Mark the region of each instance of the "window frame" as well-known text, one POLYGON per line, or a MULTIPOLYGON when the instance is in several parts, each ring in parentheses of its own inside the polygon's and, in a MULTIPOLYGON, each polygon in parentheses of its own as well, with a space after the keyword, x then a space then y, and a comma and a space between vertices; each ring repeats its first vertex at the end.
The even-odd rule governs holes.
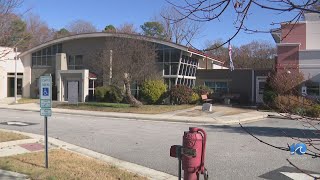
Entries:
POLYGON ((213 90, 214 93, 229 93, 230 87, 229 88, 230 82, 231 81, 225 80, 205 80, 203 84, 213 90), (222 87, 217 85, 217 83, 226 83, 226 87, 222 87), (208 83, 212 83, 215 85, 213 86, 209 85, 211 84, 208 85, 208 83), (220 89, 222 89, 227 89, 224 91, 220 89))

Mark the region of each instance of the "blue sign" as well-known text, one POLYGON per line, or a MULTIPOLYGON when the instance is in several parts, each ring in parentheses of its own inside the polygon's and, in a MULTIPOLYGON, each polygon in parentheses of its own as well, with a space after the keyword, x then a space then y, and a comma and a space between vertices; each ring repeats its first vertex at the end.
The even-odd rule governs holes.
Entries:
POLYGON ((290 152, 293 156, 296 152, 298 155, 302 155, 306 153, 307 149, 306 145, 303 143, 296 143, 298 144, 293 143, 289 148, 290 150, 290 152))
POLYGON ((43 91, 43 96, 49 96, 49 89, 50 88, 47 87, 43 88, 43 89, 42 93, 43 91))

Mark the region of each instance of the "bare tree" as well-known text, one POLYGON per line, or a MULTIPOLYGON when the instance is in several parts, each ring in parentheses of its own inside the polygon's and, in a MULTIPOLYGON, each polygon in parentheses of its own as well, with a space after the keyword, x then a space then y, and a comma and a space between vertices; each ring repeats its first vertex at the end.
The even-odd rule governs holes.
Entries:
POLYGON ((70 35, 70 33, 67 29, 63 28, 59 30, 54 32, 54 39, 65 37, 70 35))
MULTIPOLYGON (((223 18, 222 15, 230 12, 235 14, 236 18, 233 22, 235 29, 235 31, 232 36, 228 38, 225 42, 220 45, 221 46, 225 45, 238 35, 241 30, 251 33, 255 33, 259 32, 264 33, 270 33, 271 30, 256 29, 252 29, 247 26, 246 22, 250 17, 256 14, 250 10, 253 8, 257 8, 256 12, 260 13, 259 9, 272 11, 278 13, 290 12, 295 13, 294 17, 284 22, 271 23, 271 25, 278 25, 281 23, 291 23, 295 24, 299 21, 303 14, 307 12, 320 13, 319 8, 318 10, 316 5, 320 2, 317 0, 296 1, 290 0, 267 0, 263 1, 255 0, 220 0, 216 1, 206 0, 186 0, 180 3, 174 3, 169 0, 166 1, 169 3, 179 12, 180 16, 172 19, 177 23, 187 19, 199 22, 219 21, 223 18)), ((217 46, 212 48, 218 48, 217 46)), ((281 38, 285 38, 285 36, 281 38)))
POLYGON ((40 16, 32 14, 30 14, 26 17, 25 21, 27 25, 27 31, 30 35, 31 37, 28 48, 31 48, 38 45, 50 40, 52 40, 54 36, 54 31, 51 29, 49 29, 48 25, 43 21, 40 19, 40 16))
MULTIPOLYGON (((13 37, 13 33, 17 31, 13 31, 12 26, 13 20, 14 22, 17 18, 17 16, 13 13, 15 9, 19 7, 23 2, 23 0, 1 0, 0 3, 0 41, 1 45, 6 45, 7 41, 8 43, 8 37, 9 39, 13 37)), ((5 50, 0 52, 0 58, 5 56, 5 55, 9 53, 9 52, 5 50)), ((14 45, 11 46, 15 46, 20 43, 20 41, 16 41, 14 45)))
POLYGON ((90 22, 83 20, 76 20, 72 22, 67 26, 67 30, 72 33, 75 34, 88 33, 97 32, 97 28, 90 22))
POLYGON ((134 24, 130 23, 123 23, 125 24, 121 24, 116 30, 116 32, 130 34, 138 34, 136 27, 135 28, 134 24))
POLYGON ((133 106, 138 107, 143 104, 135 98, 131 93, 131 84, 134 82, 140 83, 144 80, 153 77, 157 75, 156 60, 156 54, 154 44, 142 40, 118 38, 107 38, 105 45, 95 56, 97 61, 89 65, 94 73, 98 74, 98 78, 102 78, 105 83, 102 84, 108 84, 110 76, 112 79, 111 84, 125 87, 125 95, 129 103, 133 106), (109 59, 112 55, 112 61, 109 59))
POLYGON ((270 84, 271 86, 277 94, 283 95, 286 94, 294 94, 299 95, 299 91, 295 88, 299 85, 304 81, 304 77, 302 73, 297 70, 280 70, 282 71, 277 70, 279 71, 270 75, 270 84))
POLYGON ((179 44, 191 45, 192 40, 193 40, 198 36, 201 29, 200 23, 192 21, 188 19, 182 19, 183 17, 177 10, 171 7, 169 8, 163 8, 162 12, 161 13, 161 17, 162 17, 160 21, 164 28, 165 34, 165 35, 167 39, 179 44), (176 18, 180 19, 180 21, 175 21, 176 18))
POLYGON ((235 68, 243 68, 264 69, 273 69, 275 66, 275 60, 276 48, 270 43, 266 42, 252 41, 252 42, 239 46, 241 47, 236 47, 232 48, 233 52, 233 61, 235 68))
MULTIPOLYGON (((232 53, 233 63, 236 69, 240 69, 244 68, 259 69, 273 69, 275 66, 275 60, 274 56, 276 52, 275 47, 271 43, 265 42, 252 41, 250 43, 239 46, 241 47, 232 46, 232 50, 233 54, 232 53)), ((220 39, 212 42, 208 42, 206 46, 208 50, 206 53, 222 61, 227 65, 229 64, 229 60, 228 47, 220 46, 224 41, 220 39)))
POLYGON ((229 58, 228 51, 229 51, 227 47, 221 46, 220 46, 223 42, 223 40, 222 39, 218 39, 211 42, 209 41, 207 41, 205 46, 208 47, 206 48, 211 50, 206 51, 207 54, 221 61, 226 62, 227 62, 229 58), (214 47, 220 47, 218 48, 212 48, 214 47))

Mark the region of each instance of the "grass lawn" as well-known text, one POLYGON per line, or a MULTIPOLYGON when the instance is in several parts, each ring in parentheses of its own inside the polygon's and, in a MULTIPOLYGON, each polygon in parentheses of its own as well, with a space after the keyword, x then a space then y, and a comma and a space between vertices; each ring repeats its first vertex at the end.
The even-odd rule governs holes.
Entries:
POLYGON ((19 134, 15 133, 0 131, 0 142, 15 141, 15 140, 28 139, 29 137, 19 134))
POLYGON ((22 98, 18 100, 18 104, 22 104, 33 103, 38 103, 41 101, 38 99, 24 98, 22 98))
POLYGON ((44 152, 29 153, 20 155, 0 158, 0 169, 12 171, 28 175, 32 179, 64 180, 75 179, 106 179, 115 180, 124 179, 128 180, 135 179, 147 179, 141 176, 122 170, 121 170, 116 167, 99 161, 91 158, 67 151, 59 149, 54 150, 49 150, 49 168, 47 169, 44 168, 44 152))
POLYGON ((75 105, 61 104, 57 105, 56 108, 72 109, 79 110, 101 111, 108 112, 115 112, 130 113, 151 114, 157 114, 162 113, 179 110, 190 108, 194 107, 194 105, 143 105, 143 106, 139 108, 135 107, 130 107, 130 105, 128 104, 114 103, 79 103, 79 106, 75 105))

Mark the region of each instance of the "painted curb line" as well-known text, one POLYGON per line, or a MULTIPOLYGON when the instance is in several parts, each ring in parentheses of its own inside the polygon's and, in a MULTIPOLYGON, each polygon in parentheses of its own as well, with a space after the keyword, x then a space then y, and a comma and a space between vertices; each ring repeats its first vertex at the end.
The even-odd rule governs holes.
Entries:
MULTIPOLYGON (((147 177, 148 179, 157 180, 175 180, 178 178, 177 177, 166 173, 149 168, 129 162, 128 162, 111 157, 91 150, 74 145, 54 138, 49 137, 48 142, 55 145, 59 148, 83 155, 92 158, 114 165, 121 169, 147 177)), ((43 142, 44 137, 41 135, 36 134, 17 131, 4 129, 0 129, 1 130, 6 132, 10 132, 17 133, 24 135, 43 142)))

